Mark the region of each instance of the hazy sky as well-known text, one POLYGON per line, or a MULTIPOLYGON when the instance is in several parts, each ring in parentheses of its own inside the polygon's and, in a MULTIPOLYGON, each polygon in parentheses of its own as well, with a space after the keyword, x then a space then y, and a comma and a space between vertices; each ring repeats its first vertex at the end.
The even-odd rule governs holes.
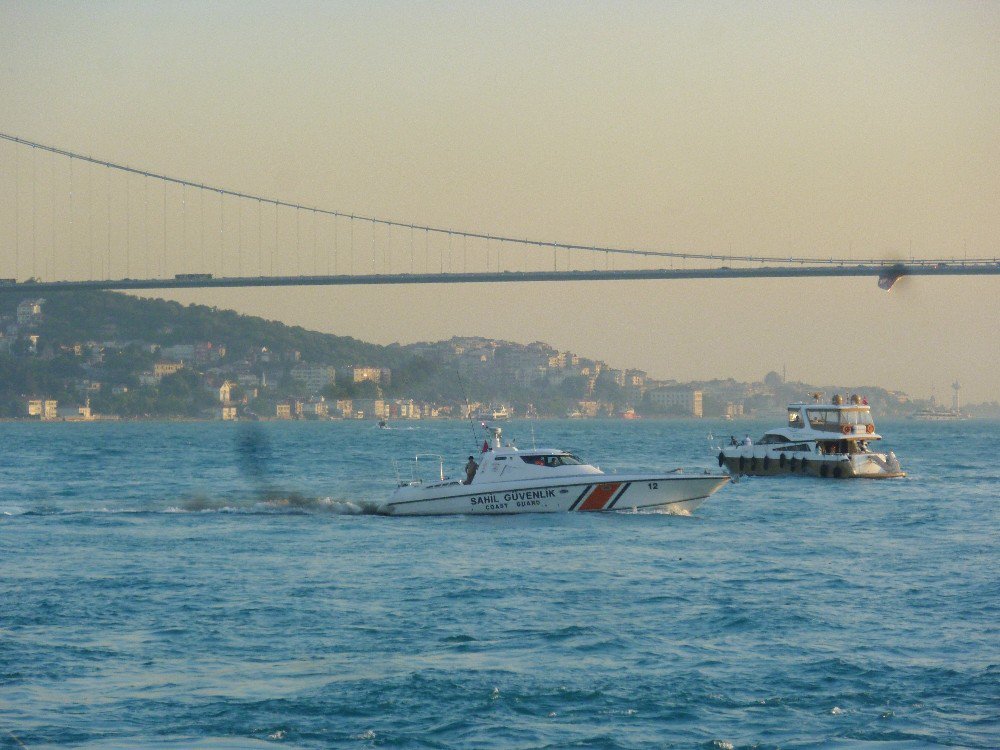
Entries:
MULTIPOLYGON (((578 3, 5 3, 0 7, 0 131, 189 179, 343 211, 515 236, 665 250, 849 257, 996 257, 1000 237, 1000 2, 578 3)), ((646 368, 654 377, 754 379, 786 365, 789 378, 873 384, 948 399, 952 380, 961 380, 966 400, 1000 399, 1000 278, 904 279, 890 294, 878 289, 873 278, 195 291, 169 295, 382 343, 481 335, 527 342, 543 340, 614 365, 646 368)), ((78 165, 72 178, 24 148, 0 144, 0 276, 30 276, 30 242, 49 248, 49 279, 101 262, 88 212, 108 211, 92 181, 105 178, 78 165), (42 172, 74 187, 48 199, 42 172)), ((156 232, 146 226, 153 201, 141 181, 125 183, 132 212, 143 201, 143 220, 120 232, 136 274, 155 265, 156 232)), ((206 242, 172 206, 218 211, 218 202, 186 193, 171 196, 167 232, 192 252, 206 242)), ((240 233, 263 233, 267 217, 240 213, 240 233)), ((387 239, 402 264, 411 239, 404 234, 387 239)), ((294 221, 286 216, 278 244, 289 243, 294 221)))

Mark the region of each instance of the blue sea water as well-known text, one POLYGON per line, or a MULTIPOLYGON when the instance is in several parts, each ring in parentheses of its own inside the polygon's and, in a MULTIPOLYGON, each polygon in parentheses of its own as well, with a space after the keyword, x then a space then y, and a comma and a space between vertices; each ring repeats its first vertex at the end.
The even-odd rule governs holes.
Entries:
MULTIPOLYGON (((491 517, 391 518, 364 512, 387 495, 396 480, 392 462, 420 452, 445 454, 457 475, 474 439, 467 422, 426 422, 384 432, 367 423, 234 423, 0 424, 0 748, 662 748, 898 748, 1000 746, 1000 600, 997 449, 1000 423, 879 423, 910 477, 889 481, 753 478, 727 486, 689 517, 655 513, 570 514, 491 517)), ((709 431, 759 434, 766 424, 702 421, 512 423, 507 435, 572 450, 608 470, 715 467, 709 431)))

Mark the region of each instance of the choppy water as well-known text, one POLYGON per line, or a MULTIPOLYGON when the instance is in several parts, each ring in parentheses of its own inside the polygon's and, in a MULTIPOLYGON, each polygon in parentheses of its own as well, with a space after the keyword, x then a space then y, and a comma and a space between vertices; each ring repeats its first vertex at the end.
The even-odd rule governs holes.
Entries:
MULTIPOLYGON (((725 488, 690 517, 628 513, 394 519, 362 512, 385 497, 394 480, 390 459, 428 451, 454 456, 450 469, 457 474, 472 442, 469 425, 455 422, 384 431, 357 423, 0 425, 0 747, 219 748, 268 747, 540 748, 779 747, 899 748, 1000 746, 1000 586, 998 582, 998 423, 880 423, 911 477, 901 481, 837 481, 803 478, 745 480, 725 488)), ((706 433, 760 432, 764 425, 705 422, 573 422, 537 422, 538 442, 571 449, 610 471, 714 465, 706 433)), ((530 427, 516 423, 508 431, 530 446, 530 427)))

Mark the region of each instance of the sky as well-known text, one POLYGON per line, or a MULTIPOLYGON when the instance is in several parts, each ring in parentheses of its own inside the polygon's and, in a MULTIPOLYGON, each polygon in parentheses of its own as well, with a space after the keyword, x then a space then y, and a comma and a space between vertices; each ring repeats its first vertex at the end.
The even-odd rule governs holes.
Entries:
MULTIPOLYGON (((674 251, 819 257, 997 257, 1000 216, 1000 2, 888 2, 506 2, 500 3, 348 2, 7 2, 0 6, 0 132, 194 181, 354 214, 534 239, 674 251)), ((729 280, 202 290, 157 295, 222 307, 379 343, 426 341, 466 334, 548 344, 662 378, 756 380, 772 369, 811 383, 869 384, 947 400, 956 379, 967 402, 1000 399, 1000 277, 906 278, 887 294, 871 279, 729 280)), ((337 262, 367 267, 376 244, 379 270, 404 270, 418 233, 347 239, 350 224, 268 214, 266 208, 226 206, 199 191, 160 193, 158 186, 55 160, 13 144, 0 144, 0 277, 84 278, 105 267, 119 276, 198 270, 206 252, 249 273, 332 262, 315 247, 337 246, 337 262), (177 260, 158 266, 158 244, 166 241, 177 260)), ((440 244, 423 249, 444 266, 460 271, 457 248, 440 244)), ((552 254, 511 253, 523 267, 552 267, 552 254)), ((490 248, 474 246, 461 260, 472 271, 490 248)), ((559 268, 578 261, 556 255, 559 268)))

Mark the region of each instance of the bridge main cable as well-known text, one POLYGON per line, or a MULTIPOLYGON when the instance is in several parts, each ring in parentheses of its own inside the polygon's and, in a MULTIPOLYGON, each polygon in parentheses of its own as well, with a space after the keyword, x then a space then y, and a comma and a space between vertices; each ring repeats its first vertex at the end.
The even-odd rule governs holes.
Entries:
MULTIPOLYGON (((892 266, 902 261, 889 259, 825 258, 762 256, 746 256, 651 250, 589 245, 529 239, 465 230, 453 229, 360 215, 301 204, 265 196, 251 194, 141 169, 41 143, 0 132, 0 139, 110 169, 245 200, 372 224, 453 236, 549 249, 680 259, 725 261, 743 263, 787 263, 803 265, 830 265, 834 266, 865 265, 892 266)), ((959 259, 953 258, 932 259, 910 259, 904 262, 910 266, 936 265, 942 263, 996 263, 996 258, 959 259)))

